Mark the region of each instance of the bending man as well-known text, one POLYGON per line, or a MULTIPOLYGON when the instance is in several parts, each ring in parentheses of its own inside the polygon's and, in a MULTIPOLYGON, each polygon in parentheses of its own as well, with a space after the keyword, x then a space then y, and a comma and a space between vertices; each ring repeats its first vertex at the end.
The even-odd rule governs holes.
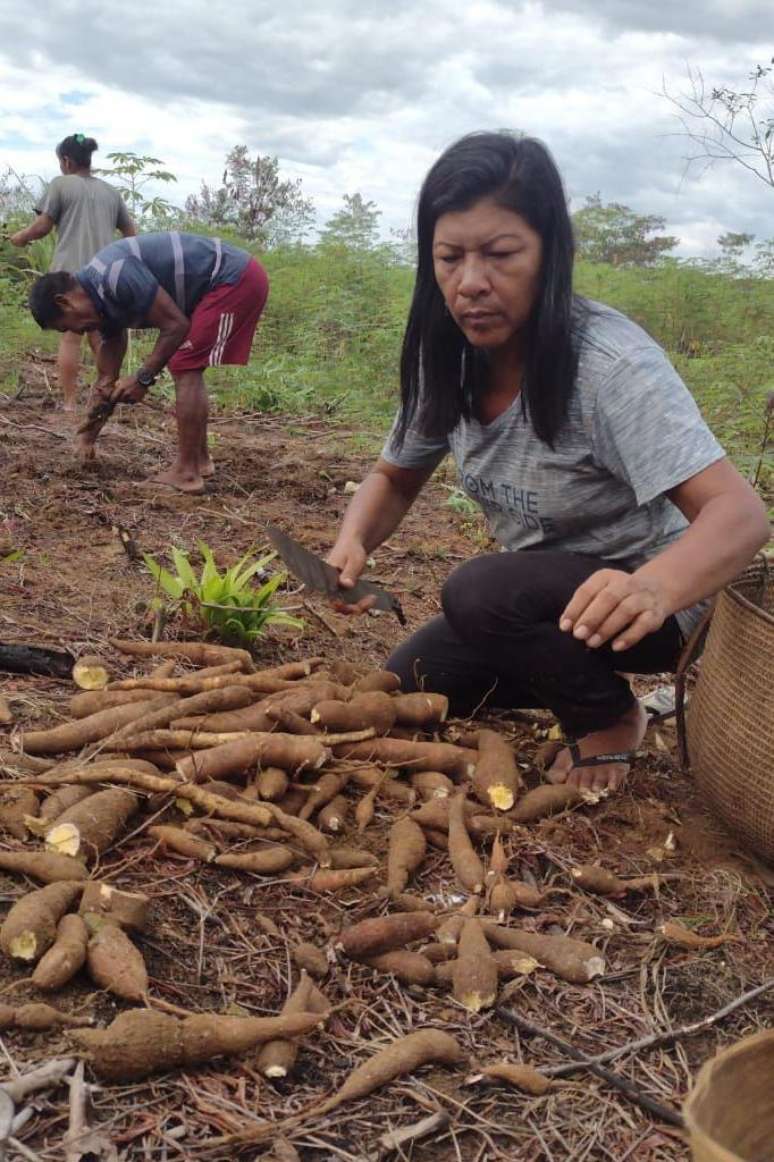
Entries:
MULTIPOLYGON (((74 275, 61 272, 44 275, 33 285, 28 305, 41 328, 82 333, 100 331, 102 341, 97 352, 98 376, 91 404, 140 402, 165 366, 175 381, 178 454, 173 467, 152 479, 189 493, 203 492, 205 478, 214 472, 207 445, 208 401, 202 372, 211 365, 248 363, 254 333, 268 294, 267 273, 251 255, 214 238, 166 231, 127 239, 108 245, 74 275), (156 344, 137 372, 119 379, 127 344, 127 328, 158 329, 156 344)), ((101 422, 82 429, 79 451, 85 460, 92 459, 101 422)))

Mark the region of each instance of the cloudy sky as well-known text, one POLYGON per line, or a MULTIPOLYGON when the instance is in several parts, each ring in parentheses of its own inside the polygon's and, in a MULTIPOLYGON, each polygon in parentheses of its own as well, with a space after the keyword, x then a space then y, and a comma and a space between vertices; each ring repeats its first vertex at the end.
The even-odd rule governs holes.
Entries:
POLYGON ((772 59, 771 0, 290 0, 230 0, 139 0, 119 6, 114 0, 46 0, 35 6, 21 0, 0 0, 0 172, 9 163, 22 173, 51 177, 57 170, 52 146, 75 130, 97 136, 103 154, 118 149, 154 154, 179 176, 172 198, 181 203, 203 178, 217 182, 227 150, 237 143, 279 157, 284 174, 301 178, 322 219, 336 209, 343 194, 358 191, 382 208, 384 229, 408 225, 421 177, 443 146, 472 129, 512 127, 540 136, 549 144, 562 169, 574 206, 599 190, 605 201, 622 201, 639 212, 662 214, 685 254, 710 253, 717 235, 727 229, 773 237, 774 190, 732 165, 685 177, 683 159, 688 149, 661 88, 686 89, 686 67, 700 69, 710 84, 742 84, 753 65, 772 59))

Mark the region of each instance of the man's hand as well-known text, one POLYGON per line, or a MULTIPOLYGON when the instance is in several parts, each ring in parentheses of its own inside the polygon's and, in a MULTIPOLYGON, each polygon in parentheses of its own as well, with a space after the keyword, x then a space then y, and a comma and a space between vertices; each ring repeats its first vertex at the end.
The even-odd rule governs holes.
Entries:
POLYGON ((594 649, 612 640, 612 651, 620 652, 630 648, 648 634, 660 628, 669 614, 666 596, 655 581, 614 569, 601 569, 590 576, 575 592, 559 620, 560 629, 572 635, 594 649))
POLYGON ((118 403, 133 404, 141 401, 147 393, 148 388, 139 384, 134 376, 129 376, 118 379, 107 397, 114 403, 118 403))
MULTIPOLYGON (((366 550, 359 541, 338 541, 327 558, 327 562, 339 570, 339 583, 342 588, 348 589, 353 587, 363 570, 367 560, 366 550)), ((351 604, 333 599, 332 605, 337 612, 350 615, 363 613, 373 606, 376 599, 373 595, 351 604)))

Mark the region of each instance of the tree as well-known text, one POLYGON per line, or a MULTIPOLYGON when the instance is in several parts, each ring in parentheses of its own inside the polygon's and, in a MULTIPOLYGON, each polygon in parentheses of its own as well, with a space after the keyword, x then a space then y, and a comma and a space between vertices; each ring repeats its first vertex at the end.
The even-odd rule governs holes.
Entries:
POLYGON ((228 227, 246 239, 268 245, 300 239, 310 228, 314 219, 313 202, 302 195, 301 179, 281 180, 278 157, 256 155, 254 160, 250 158, 246 145, 238 145, 227 154, 221 186, 217 189, 202 183, 200 194, 191 196, 186 200, 186 211, 193 218, 215 228, 228 227))
POLYGON ((676 109, 676 115, 682 127, 682 134, 692 143, 692 151, 685 159, 688 167, 699 165, 706 168, 717 162, 733 162, 769 186, 774 187, 774 57, 767 66, 757 65, 747 77, 748 84, 737 89, 726 86, 708 86, 700 70, 688 67, 688 90, 674 95, 664 86, 664 95, 676 109))
POLYGON ((113 164, 111 169, 98 169, 94 172, 111 177, 127 203, 134 220, 139 221, 146 219, 163 219, 169 216, 173 209, 172 205, 162 197, 147 198, 143 192, 148 182, 159 182, 170 183, 178 181, 174 174, 159 167, 163 166, 163 160, 147 155, 139 155, 130 152, 113 152, 106 155, 113 164))
POLYGON ((757 274, 761 277, 774 279, 774 237, 756 244, 753 265, 757 274))
POLYGON ((652 266, 679 242, 675 236, 655 234, 665 228, 665 218, 654 215, 638 215, 627 206, 617 203, 603 204, 599 193, 587 198, 585 205, 572 216, 579 256, 591 262, 618 265, 652 266))
POLYGON ((378 220, 381 214, 373 201, 365 201, 359 193, 343 196, 344 206, 329 219, 321 232, 320 241, 322 245, 337 245, 356 250, 365 250, 372 249, 378 244, 378 220))
POLYGON ((720 267, 723 271, 734 274, 742 272, 744 268, 743 260, 743 251, 754 241, 755 235, 749 233, 728 231, 718 237, 717 241, 721 251, 720 267))

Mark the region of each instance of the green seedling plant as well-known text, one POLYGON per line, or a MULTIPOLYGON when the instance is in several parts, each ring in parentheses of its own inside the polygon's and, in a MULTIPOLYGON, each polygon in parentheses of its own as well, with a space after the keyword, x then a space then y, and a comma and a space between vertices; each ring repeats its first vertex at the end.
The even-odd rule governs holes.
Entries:
POLYGON ((201 572, 197 577, 186 551, 172 547, 171 554, 175 569, 174 573, 165 568, 149 554, 144 554, 145 564, 158 586, 192 627, 225 642, 249 646, 265 633, 268 626, 284 626, 298 630, 303 629, 303 622, 290 614, 277 603, 275 592, 288 576, 282 572, 273 573, 257 587, 252 583, 256 577, 265 577, 267 565, 277 556, 273 552, 256 559, 248 552, 234 565, 222 572, 217 567, 210 546, 200 541, 197 546, 203 561, 201 572))
POLYGON ((454 486, 442 485, 450 493, 445 501, 445 505, 457 513, 467 516, 473 516, 478 514, 480 510, 475 502, 461 489, 454 486))

